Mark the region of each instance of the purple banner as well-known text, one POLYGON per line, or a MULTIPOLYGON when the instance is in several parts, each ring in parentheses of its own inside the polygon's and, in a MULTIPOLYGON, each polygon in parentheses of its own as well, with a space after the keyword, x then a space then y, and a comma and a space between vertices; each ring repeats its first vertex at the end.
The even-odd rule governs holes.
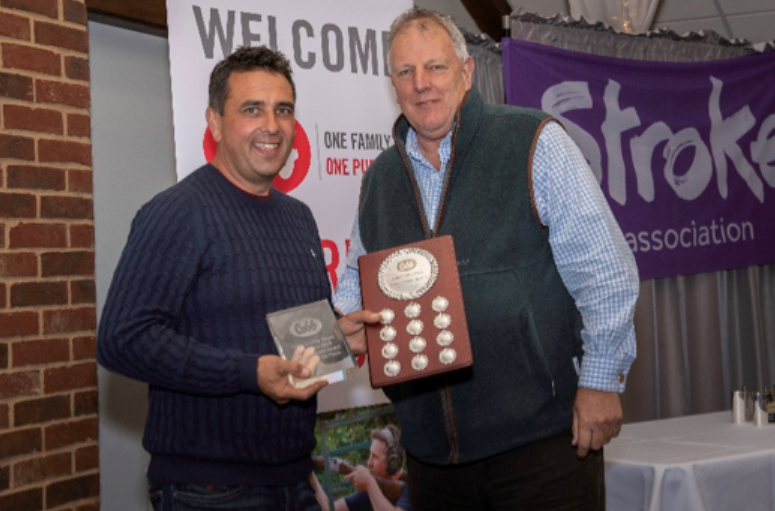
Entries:
POLYGON ((504 39, 502 46, 507 103, 542 109, 560 120, 584 153, 635 255, 642 280, 764 264, 775 262, 775 51, 725 60, 693 63, 672 63, 626 60, 568 51, 520 40, 504 39))

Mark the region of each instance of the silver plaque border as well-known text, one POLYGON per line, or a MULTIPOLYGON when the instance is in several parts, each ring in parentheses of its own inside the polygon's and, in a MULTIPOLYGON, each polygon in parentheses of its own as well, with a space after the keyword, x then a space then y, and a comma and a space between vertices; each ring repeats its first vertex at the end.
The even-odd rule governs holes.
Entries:
POLYGON ((434 255, 426 250, 415 247, 410 247, 395 251, 388 256, 381 264, 377 275, 378 285, 382 292, 389 297, 398 300, 408 300, 418 298, 422 296, 432 288, 438 278, 439 270, 438 262, 434 255), (412 292, 402 293, 396 292, 389 288, 385 281, 386 271, 396 259, 408 256, 409 255, 417 255, 426 259, 430 264, 430 275, 423 286, 412 292))

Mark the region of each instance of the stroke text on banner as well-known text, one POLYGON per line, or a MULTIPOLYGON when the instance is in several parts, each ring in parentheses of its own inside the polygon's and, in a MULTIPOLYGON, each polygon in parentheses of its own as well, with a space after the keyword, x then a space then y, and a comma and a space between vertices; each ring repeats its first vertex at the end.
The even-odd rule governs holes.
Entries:
MULTIPOLYGON (((710 120, 710 149, 695 127, 686 127, 675 133, 664 121, 657 121, 630 138, 630 151, 635 172, 638 194, 649 202, 654 201, 653 154, 659 145, 665 143, 663 154, 665 164, 663 168, 666 181, 678 197, 687 200, 694 200, 709 186, 715 168, 718 191, 723 198, 728 196, 728 160, 750 190, 760 202, 764 202, 763 178, 770 187, 775 187, 775 165, 768 162, 775 162, 775 112, 759 123, 747 105, 725 118, 720 105, 723 84, 721 80, 711 77, 712 89, 709 96, 707 113, 710 120), (755 172, 738 141, 751 130, 757 131, 756 139, 750 143, 750 159, 758 166, 761 177, 755 172), (677 161, 682 152, 693 149, 693 156, 688 170, 681 175, 676 172, 677 161)), ((625 133, 643 125, 635 107, 621 108, 619 101, 621 85, 614 80, 609 80, 603 95, 605 119, 601 127, 608 160, 608 195, 623 206, 627 202, 625 165, 623 159, 622 140, 625 133)), ((561 120, 583 150, 598 181, 603 179, 601 150, 593 136, 562 114, 571 110, 594 108, 588 82, 563 82, 548 88, 541 98, 541 108, 561 120)))
POLYGON ((503 41, 504 77, 508 103, 545 110, 561 123, 583 152, 636 258, 642 279, 699 273, 775 262, 775 110, 775 51, 710 62, 660 62, 627 60, 575 52, 509 38, 503 41))

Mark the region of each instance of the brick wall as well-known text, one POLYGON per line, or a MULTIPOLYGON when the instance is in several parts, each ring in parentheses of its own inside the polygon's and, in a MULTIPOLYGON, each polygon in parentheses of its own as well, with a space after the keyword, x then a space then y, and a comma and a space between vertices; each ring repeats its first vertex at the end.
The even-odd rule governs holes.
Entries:
POLYGON ((95 351, 95 328, 94 239, 89 105, 90 106, 87 16, 84 0, 0 0, 0 511, 60 510, 65 511, 95 511, 99 509, 97 386, 95 351))

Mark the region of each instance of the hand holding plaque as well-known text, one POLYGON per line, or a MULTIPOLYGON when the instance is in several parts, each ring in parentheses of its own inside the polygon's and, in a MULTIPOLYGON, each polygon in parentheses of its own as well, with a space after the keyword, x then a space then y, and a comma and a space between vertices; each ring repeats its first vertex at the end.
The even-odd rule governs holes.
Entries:
POLYGON ((376 388, 468 367, 473 363, 452 236, 443 236, 395 248, 371 253, 359 258, 359 266, 363 304, 364 308, 381 313, 381 324, 366 326, 366 334, 371 385, 376 388))

